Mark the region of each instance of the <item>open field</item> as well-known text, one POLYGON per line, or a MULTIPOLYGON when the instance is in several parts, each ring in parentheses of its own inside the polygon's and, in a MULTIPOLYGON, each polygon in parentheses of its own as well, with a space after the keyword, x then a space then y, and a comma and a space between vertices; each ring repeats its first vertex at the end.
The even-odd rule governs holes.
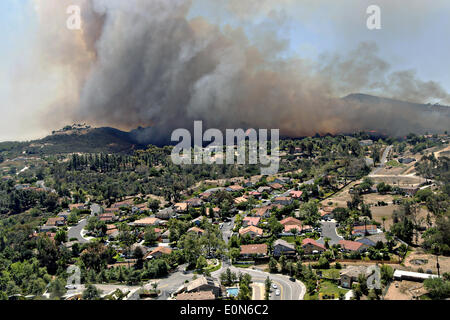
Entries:
MULTIPOLYGON (((410 253, 406 258, 404 264, 406 269, 413 271, 417 271, 418 268, 422 268, 425 271, 429 269, 434 273, 437 273, 436 260, 436 256, 431 254, 426 253, 421 250, 417 250, 410 253)), ((440 273, 442 274, 446 272, 450 272, 450 257, 440 256, 439 257, 440 273)))
POLYGON ((384 298, 386 300, 413 300, 413 296, 419 296, 427 292, 423 287, 423 283, 410 281, 395 281, 391 283, 391 284, 384 298))

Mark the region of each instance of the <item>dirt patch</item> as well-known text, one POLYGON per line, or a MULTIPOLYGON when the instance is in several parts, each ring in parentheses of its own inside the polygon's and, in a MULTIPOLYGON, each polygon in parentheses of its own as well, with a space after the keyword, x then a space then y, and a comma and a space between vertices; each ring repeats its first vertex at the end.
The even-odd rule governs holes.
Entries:
POLYGON ((391 283, 391 284, 383 300, 414 300, 427 292, 425 288, 423 287, 423 283, 410 281, 395 281, 391 283))
MULTIPOLYGON (((406 257, 404 265, 408 270, 417 272, 419 268, 422 268, 425 273, 428 270, 432 270, 433 273, 437 274, 436 260, 436 256, 431 254, 426 253, 420 250, 411 253, 406 257)), ((439 256, 440 273, 442 274, 446 272, 450 272, 450 257, 439 256)))

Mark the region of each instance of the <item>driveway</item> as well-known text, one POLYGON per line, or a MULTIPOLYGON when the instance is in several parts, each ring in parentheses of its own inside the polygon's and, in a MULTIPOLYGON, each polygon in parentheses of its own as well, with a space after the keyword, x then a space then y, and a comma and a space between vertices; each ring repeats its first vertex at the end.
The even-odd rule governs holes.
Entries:
POLYGON ((374 168, 372 172, 371 172, 369 176, 375 175, 384 167, 387 160, 387 158, 393 146, 391 145, 390 145, 385 148, 385 149, 380 160, 380 164, 378 167, 374 168))
POLYGON ((68 237, 69 241, 71 238, 76 238, 78 242, 83 243, 85 243, 90 242, 82 236, 81 233, 83 229, 87 224, 87 219, 83 219, 76 225, 68 229, 68 237))
POLYGON ((235 219, 235 215, 231 220, 230 222, 225 222, 221 230, 224 242, 227 244, 228 244, 229 238, 232 235, 234 226, 235 219), (227 224, 230 223, 230 225, 227 224))
POLYGON ((321 238, 316 242, 323 244, 324 244, 324 238, 326 237, 330 238, 329 245, 331 245, 338 244, 339 240, 343 240, 343 237, 339 236, 336 231, 336 222, 330 221, 321 221, 321 230, 322 228, 321 238))

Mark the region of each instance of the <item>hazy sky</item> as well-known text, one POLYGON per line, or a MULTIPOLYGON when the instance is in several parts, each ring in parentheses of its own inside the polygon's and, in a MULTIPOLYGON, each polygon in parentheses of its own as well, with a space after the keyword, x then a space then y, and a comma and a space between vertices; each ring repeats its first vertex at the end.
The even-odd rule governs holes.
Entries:
MULTIPOLYGON (((382 0, 296 0, 193 0, 187 15, 188 19, 203 18, 222 29, 230 27, 243 29, 248 40, 260 50, 270 56, 271 44, 279 44, 273 54, 279 57, 298 58, 318 64, 326 53, 328 59, 336 55, 345 56, 363 42, 376 44, 378 57, 388 64, 390 72, 412 70, 420 81, 434 81, 440 84, 445 91, 450 92, 450 0, 412 0, 404 1, 382 0), (374 3, 381 7, 381 30, 367 30, 366 25, 366 7, 374 3), (269 36, 275 41, 266 41, 269 36)), ((29 139, 43 136, 63 125, 73 122, 71 102, 78 96, 77 79, 71 76, 70 66, 59 63, 52 64, 52 50, 48 36, 65 26, 57 26, 54 21, 64 21, 68 14, 56 4, 49 15, 39 16, 36 6, 46 3, 59 3, 64 2, 76 4, 87 0, 1 0, 0 5, 0 27, 3 33, 0 51, 0 141, 29 139)), ((370 92, 382 95, 384 92, 370 92)), ((55 37, 57 43, 61 38, 55 37)))

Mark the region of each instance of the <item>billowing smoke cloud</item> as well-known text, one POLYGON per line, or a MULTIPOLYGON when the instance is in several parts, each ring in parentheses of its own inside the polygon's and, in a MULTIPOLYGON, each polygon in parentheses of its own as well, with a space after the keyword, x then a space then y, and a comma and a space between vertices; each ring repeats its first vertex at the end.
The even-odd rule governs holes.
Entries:
MULTIPOLYGON (((74 32, 50 27, 44 33, 49 37, 41 42, 51 44, 47 59, 68 66, 75 79, 77 98, 71 105, 73 118, 95 124, 108 125, 131 129, 139 125, 151 128, 140 132, 140 139, 155 142, 166 140, 173 129, 181 127, 190 128, 195 120, 203 120, 206 127, 225 128, 251 127, 256 128, 280 128, 282 135, 289 136, 349 132, 357 130, 373 129, 392 134, 404 134, 410 131, 425 130, 443 130, 448 124, 448 117, 441 117, 437 114, 423 112, 419 109, 409 112, 385 102, 374 105, 370 101, 339 99, 342 95, 353 92, 380 91, 386 96, 418 102, 426 102, 430 99, 437 99, 450 104, 450 96, 438 83, 421 81, 411 70, 392 72, 390 64, 379 58, 376 45, 364 42, 346 56, 328 53, 321 56, 318 63, 296 57, 286 57, 282 54, 287 41, 271 32, 256 34, 251 40, 240 26, 219 27, 200 17, 189 20, 187 16, 192 4, 190 0, 81 0, 83 16, 83 32, 74 32)), ((230 12, 238 13, 242 19, 248 19, 249 13, 258 1, 243 2, 231 0, 229 6, 230 12)), ((48 15, 55 7, 64 8, 70 2, 39 0, 42 19, 49 19, 48 15)), ((270 10, 271 1, 264 1, 258 14, 276 14, 270 10)))

